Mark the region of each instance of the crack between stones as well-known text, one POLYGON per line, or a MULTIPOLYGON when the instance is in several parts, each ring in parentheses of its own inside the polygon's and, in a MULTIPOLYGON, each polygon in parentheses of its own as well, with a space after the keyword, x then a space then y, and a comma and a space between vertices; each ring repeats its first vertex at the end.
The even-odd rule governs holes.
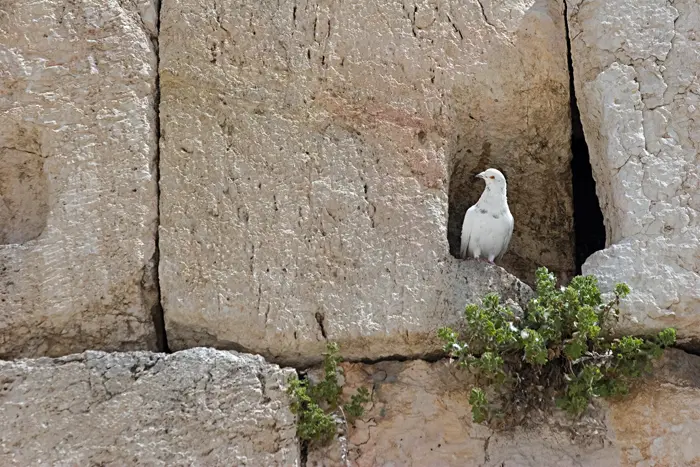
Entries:
POLYGON ((680 339, 674 346, 670 347, 674 349, 679 350, 689 355, 700 357, 700 339, 688 338, 690 339, 680 339))
MULTIPOLYGON (((420 356, 412 355, 397 355, 399 354, 375 358, 343 358, 343 362, 350 363, 359 363, 369 365, 392 361, 395 362, 400 362, 423 361, 427 363, 435 363, 450 357, 447 354, 441 351, 435 351, 420 356)), ((316 363, 304 365, 285 365, 275 359, 266 358, 267 362, 279 365, 283 367, 286 366, 294 369, 298 372, 302 372, 303 373, 313 368, 320 367, 321 363, 316 363)))
POLYGON ((160 61, 159 38, 161 23, 161 1, 155 0, 156 15, 157 19, 156 32, 156 36, 151 38, 153 45, 156 58, 156 69, 154 99, 155 128, 156 144, 154 163, 154 170, 156 182, 156 217, 155 250, 152 267, 153 267, 153 280, 156 297, 156 301, 151 310, 151 315, 156 335, 157 349, 161 352, 170 353, 165 325, 160 284, 159 270, 160 250, 159 246, 160 212, 161 191, 160 190, 160 140, 161 136, 160 117, 160 61))
POLYGON ((343 360, 351 363, 374 364, 390 361, 400 362, 419 361, 423 361, 429 363, 433 363, 449 358, 448 355, 441 351, 437 351, 418 356, 411 356, 393 355, 374 359, 370 358, 353 359, 349 358, 343 360))
POLYGON ((485 439, 484 444, 484 458, 485 462, 490 462, 489 446, 492 435, 490 435, 485 439))
POLYGON ((571 164, 573 205, 574 209, 573 218, 574 253, 577 276, 582 273, 582 266, 588 257, 594 253, 606 247, 606 236, 605 221, 596 191, 596 183, 594 178, 590 161, 590 155, 580 116, 575 89, 572 50, 572 40, 569 25, 568 5, 567 0, 563 0, 563 9, 567 54, 567 62, 569 77, 571 128, 571 164))
MULTIPOLYGON (((419 356, 412 356, 394 355, 376 358, 343 358, 343 362, 348 363, 359 363, 368 365, 372 365, 387 362, 407 362, 420 361, 428 363, 436 363, 441 361, 450 359, 449 355, 441 351, 436 351, 419 356)), ((673 349, 681 351, 687 354, 700 357, 700 339, 696 342, 684 342, 668 347, 668 349, 673 349)), ((314 368, 320 368, 322 363, 316 363, 305 365, 287 365, 273 358, 267 358, 262 355, 268 363, 279 365, 281 367, 285 367, 293 369, 301 375, 314 368)), ((244 353, 256 354, 249 351, 244 353)))

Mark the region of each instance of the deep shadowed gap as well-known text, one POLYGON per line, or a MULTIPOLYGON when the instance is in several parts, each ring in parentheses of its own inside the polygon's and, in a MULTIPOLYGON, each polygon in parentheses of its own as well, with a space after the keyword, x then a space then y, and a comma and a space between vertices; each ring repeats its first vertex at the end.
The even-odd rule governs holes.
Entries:
POLYGON ((160 114, 160 56, 159 45, 161 2, 157 0, 156 4, 157 14, 157 36, 151 38, 156 56, 156 69, 154 102, 155 120, 156 145, 155 164, 154 170, 156 181, 157 205, 157 226, 155 236, 154 273, 154 279, 157 296, 157 302, 152 308, 151 313, 156 334, 158 351, 163 352, 170 353, 166 331, 159 278, 159 262, 160 258, 159 245, 160 207, 160 139, 161 135, 160 114))
POLYGON ((564 11, 567 47, 567 58, 570 81, 570 99, 572 128, 571 139, 572 160, 571 164, 573 191, 576 274, 581 274, 581 266, 589 256, 595 252, 605 248, 606 236, 603 216, 596 193, 596 184, 593 177, 588 148, 581 122, 575 93, 570 34, 568 22, 567 7, 566 1, 564 1, 564 11))
MULTIPOLYGON (((308 440, 303 440, 296 438, 299 440, 300 452, 300 467, 307 467, 308 463, 309 444, 310 444, 308 440)), ((309 380, 307 372, 303 371, 297 371, 297 378, 301 381, 305 381, 309 380)))
MULTIPOLYGON (((461 239, 461 231, 463 220, 466 210, 470 206, 471 201, 468 190, 469 184, 473 182, 474 175, 465 168, 464 152, 460 152, 453 156, 454 160, 452 169, 449 174, 448 195, 448 223, 447 234, 450 254, 455 258, 459 258, 459 254, 461 239)), ((471 151, 468 149, 467 154, 471 155, 471 151)))

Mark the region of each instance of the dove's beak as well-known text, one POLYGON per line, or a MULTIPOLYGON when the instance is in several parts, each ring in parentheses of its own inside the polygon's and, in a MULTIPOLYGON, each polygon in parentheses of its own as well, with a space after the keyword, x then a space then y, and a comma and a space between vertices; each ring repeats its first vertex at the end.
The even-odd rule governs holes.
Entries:
POLYGON ((474 177, 476 178, 479 178, 484 179, 484 176, 483 172, 478 174, 474 177))

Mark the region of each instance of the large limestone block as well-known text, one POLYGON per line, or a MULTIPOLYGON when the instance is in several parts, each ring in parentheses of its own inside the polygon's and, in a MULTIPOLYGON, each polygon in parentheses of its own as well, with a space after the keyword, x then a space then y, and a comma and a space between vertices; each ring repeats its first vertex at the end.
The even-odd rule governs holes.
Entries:
POLYGON ((69 2, 60 1, 18 2, 1 0, 0 5, 0 209, 0 357, 59 355, 90 349, 154 349, 156 339, 150 311, 158 299, 153 280, 157 213, 156 158, 157 154, 156 115, 154 110, 157 59, 151 39, 156 34, 155 7, 148 2, 95 1, 69 2))
POLYGON ((266 363, 262 357, 198 348, 169 355, 144 352, 120 353, 88 352, 55 359, 46 358, 0 362, 0 465, 157 465, 164 466, 299 465, 299 449, 295 434, 295 419, 289 409, 284 384, 293 371, 266 363))
POLYGON ((424 361, 382 362, 373 365, 345 364, 345 397, 349 397, 361 385, 371 390, 372 398, 363 417, 350 427, 346 436, 326 448, 309 451, 307 466, 381 466, 385 465, 424 466, 561 466, 615 467, 626 466, 680 466, 700 465, 700 358, 675 350, 669 350, 658 364, 654 374, 636 387, 628 399, 601 405, 599 423, 573 424, 560 414, 541 426, 498 433, 473 422, 468 400, 471 381, 466 371, 444 361, 429 363, 424 361), (577 432, 587 432, 588 436, 571 437, 571 426, 577 432), (601 432, 594 433, 597 424, 601 432))
POLYGON ((594 0, 570 3, 569 12, 576 90, 599 198, 605 219, 608 248, 589 257, 582 271, 598 275, 609 289, 615 282, 624 281, 632 287, 633 293, 623 304, 628 327, 638 330, 676 326, 684 338, 700 338, 700 135, 700 82, 696 79, 700 65, 700 4, 694 1, 634 0, 609 1, 594 0))
POLYGON ((476 300, 487 292, 501 290, 514 297, 514 280, 503 272, 454 260, 449 254, 448 229, 455 241, 468 203, 476 200, 484 186, 472 176, 489 165, 503 167, 509 177, 512 210, 517 222, 511 249, 504 262, 505 268, 529 278, 535 265, 545 264, 564 275, 572 270, 571 201, 569 174, 569 98, 562 5, 554 1, 490 3, 429 1, 407 4, 395 1, 305 2, 259 0, 203 2, 175 0, 163 4, 161 33, 161 251, 160 274, 169 344, 174 348, 202 344, 249 350, 298 364, 319 356, 325 338, 349 343, 341 346, 347 357, 378 358, 389 355, 418 355, 438 349, 429 339, 437 327, 458 318, 467 300, 476 300))
POLYGON ((372 402, 366 406, 366 413, 348 431, 347 438, 326 448, 309 451, 307 466, 387 466, 391 465, 414 466, 561 466, 614 466, 617 452, 598 443, 580 446, 571 441, 570 434, 553 426, 512 433, 497 433, 479 424, 473 423, 469 399, 469 385, 474 383, 467 371, 443 361, 432 363, 421 361, 381 362, 373 365, 357 364, 344 364, 345 374, 344 394, 347 398, 360 386, 366 386, 372 392, 372 402))

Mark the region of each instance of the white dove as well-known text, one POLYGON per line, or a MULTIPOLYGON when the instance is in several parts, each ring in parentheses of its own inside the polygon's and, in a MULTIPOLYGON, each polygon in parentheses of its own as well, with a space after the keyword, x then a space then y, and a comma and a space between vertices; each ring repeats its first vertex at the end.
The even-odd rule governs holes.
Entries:
POLYGON ((476 259, 485 258, 492 264, 495 259, 501 259, 508 247, 512 235, 514 224, 514 219, 509 210, 507 202, 507 189, 505 177, 498 169, 490 168, 475 176, 482 179, 486 182, 485 188, 477 203, 467 210, 463 223, 461 238, 460 256, 466 259, 468 255, 476 259))

